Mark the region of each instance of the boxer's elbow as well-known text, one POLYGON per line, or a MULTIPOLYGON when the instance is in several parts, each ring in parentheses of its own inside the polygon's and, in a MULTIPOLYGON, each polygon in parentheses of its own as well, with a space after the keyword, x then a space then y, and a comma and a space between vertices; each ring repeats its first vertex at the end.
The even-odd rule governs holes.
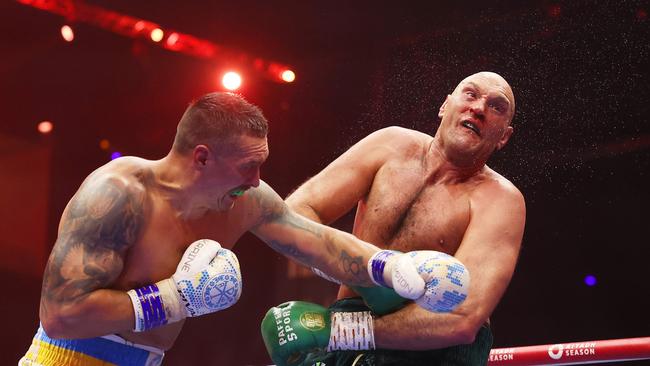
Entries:
POLYGON ((290 199, 286 201, 287 206, 293 211, 298 214, 311 220, 319 223, 323 223, 323 222, 318 212, 310 205, 306 203, 297 202, 290 199))
POLYGON ((454 343, 461 344, 472 344, 474 341, 477 333, 471 330, 473 329, 467 328, 464 329, 460 330, 456 333, 456 338, 455 336, 456 342, 454 343))
POLYGON ((463 317, 461 321, 458 323, 454 333, 455 338, 458 344, 470 344, 474 342, 477 335, 483 323, 482 321, 475 319, 471 317, 463 317))
POLYGON ((41 325, 48 337, 55 339, 60 339, 69 338, 65 331, 67 327, 63 318, 57 315, 48 315, 40 318, 41 325))
POLYGON ((75 332, 79 325, 78 312, 74 309, 67 309, 63 307, 48 308, 48 311, 43 311, 43 307, 41 307, 40 316, 41 325, 49 337, 53 339, 72 339, 78 336, 75 332))

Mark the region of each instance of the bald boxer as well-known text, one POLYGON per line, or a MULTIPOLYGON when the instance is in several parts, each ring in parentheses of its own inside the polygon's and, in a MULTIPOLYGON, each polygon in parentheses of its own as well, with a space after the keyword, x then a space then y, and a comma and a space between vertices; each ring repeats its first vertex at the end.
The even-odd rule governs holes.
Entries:
MULTIPOLYGON (((467 300, 451 313, 428 313, 411 302, 395 312, 373 318, 374 346, 378 350, 342 351, 308 358, 309 365, 321 362, 328 365, 486 365, 492 340, 488 319, 509 284, 519 252, 525 224, 525 207, 523 195, 512 183, 486 165, 488 158, 507 143, 513 132, 511 123, 515 110, 515 99, 510 86, 503 77, 491 72, 481 72, 463 79, 439 108, 440 126, 434 136, 399 127, 389 127, 373 133, 359 142, 294 192, 286 201, 290 208, 317 222, 331 223, 357 205, 353 234, 359 238, 387 248, 405 252, 423 249, 439 251, 453 255, 467 267, 472 277, 467 300)), ((329 309, 334 312, 352 311, 357 313, 364 310, 363 303, 353 298, 359 295, 348 286, 341 286, 339 293, 340 301, 329 309)))
POLYGON ((409 298, 416 298, 424 292, 424 283, 409 260, 384 260, 385 252, 350 235, 310 221, 292 212, 275 192, 260 179, 260 167, 268 157, 267 122, 259 109, 231 93, 212 93, 202 97, 189 106, 180 120, 173 146, 166 157, 154 161, 133 157, 119 158, 99 168, 86 178, 63 212, 56 241, 45 269, 40 306, 40 327, 20 365, 160 365, 165 350, 173 346, 186 318, 218 311, 234 304, 242 292, 242 282, 237 257, 229 250, 245 232, 251 231, 275 250, 305 265, 317 268, 345 283, 366 286, 378 283, 397 286, 396 291, 409 298), (381 269, 368 273, 367 262, 381 269))

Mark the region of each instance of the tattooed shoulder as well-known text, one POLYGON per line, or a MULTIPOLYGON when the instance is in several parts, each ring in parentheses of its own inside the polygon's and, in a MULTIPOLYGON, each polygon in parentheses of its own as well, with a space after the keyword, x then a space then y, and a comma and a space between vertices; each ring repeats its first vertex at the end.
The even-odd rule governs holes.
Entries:
POLYGON ((134 243, 138 236, 144 215, 144 208, 146 201, 146 190, 138 180, 112 176, 95 178, 84 184, 70 202, 63 217, 60 235, 82 239, 90 245, 95 245, 119 251, 134 243))
POLYGON ((140 234, 144 221, 147 196, 145 187, 140 179, 133 177, 129 178, 113 175, 96 175, 90 177, 82 186, 69 203, 63 215, 57 240, 50 256, 44 277, 43 294, 46 299, 62 302, 72 300, 96 289, 108 287, 121 273, 126 252, 137 240, 140 234))

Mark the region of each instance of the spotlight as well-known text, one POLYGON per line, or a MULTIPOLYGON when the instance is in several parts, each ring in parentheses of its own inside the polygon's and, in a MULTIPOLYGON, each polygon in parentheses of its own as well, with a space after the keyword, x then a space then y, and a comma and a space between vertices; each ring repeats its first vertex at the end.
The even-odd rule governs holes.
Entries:
POLYGON ((159 42, 163 39, 164 35, 164 31, 159 28, 154 28, 150 33, 150 38, 155 42, 159 42))
POLYGON ((175 32, 172 32, 168 37, 166 41, 167 46, 170 47, 174 47, 178 41, 179 39, 179 34, 175 32))
POLYGON ((281 73, 281 79, 286 82, 290 83, 294 81, 295 79, 295 73, 291 70, 287 70, 289 69, 285 70, 281 73))
POLYGON ((72 42, 74 39, 74 32, 72 28, 68 25, 63 25, 61 28, 61 35, 65 41, 70 42, 72 42))
POLYGON ((37 127, 38 131, 42 134, 46 134, 50 133, 53 129, 53 123, 49 121, 43 121, 39 123, 37 127))
POLYGON ((222 84, 226 89, 230 90, 234 90, 238 89, 241 85, 242 81, 241 77, 238 73, 231 71, 226 73, 225 73, 222 79, 222 84))
POLYGON ((117 159, 118 158, 122 156, 122 154, 120 152, 116 151, 111 154, 111 160, 117 159))
POLYGON ((100 140, 99 145, 100 149, 104 150, 108 150, 110 146, 110 144, 109 140, 105 139, 101 139, 103 140, 100 140))
POLYGON ((597 281, 595 276, 591 275, 587 275, 586 277, 585 275, 584 281, 586 285, 591 287, 596 285, 597 281))

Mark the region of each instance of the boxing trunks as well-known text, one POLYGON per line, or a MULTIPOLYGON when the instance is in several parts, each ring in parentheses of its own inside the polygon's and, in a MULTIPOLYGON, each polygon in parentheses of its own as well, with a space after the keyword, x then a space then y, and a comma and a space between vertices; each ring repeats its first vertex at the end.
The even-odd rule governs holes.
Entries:
POLYGON ((24 357, 18 362, 19 366, 107 366, 115 365, 126 366, 159 366, 162 362, 164 352, 158 348, 136 344, 128 341, 116 335, 110 335, 86 339, 51 339, 40 325, 31 345, 24 357))

